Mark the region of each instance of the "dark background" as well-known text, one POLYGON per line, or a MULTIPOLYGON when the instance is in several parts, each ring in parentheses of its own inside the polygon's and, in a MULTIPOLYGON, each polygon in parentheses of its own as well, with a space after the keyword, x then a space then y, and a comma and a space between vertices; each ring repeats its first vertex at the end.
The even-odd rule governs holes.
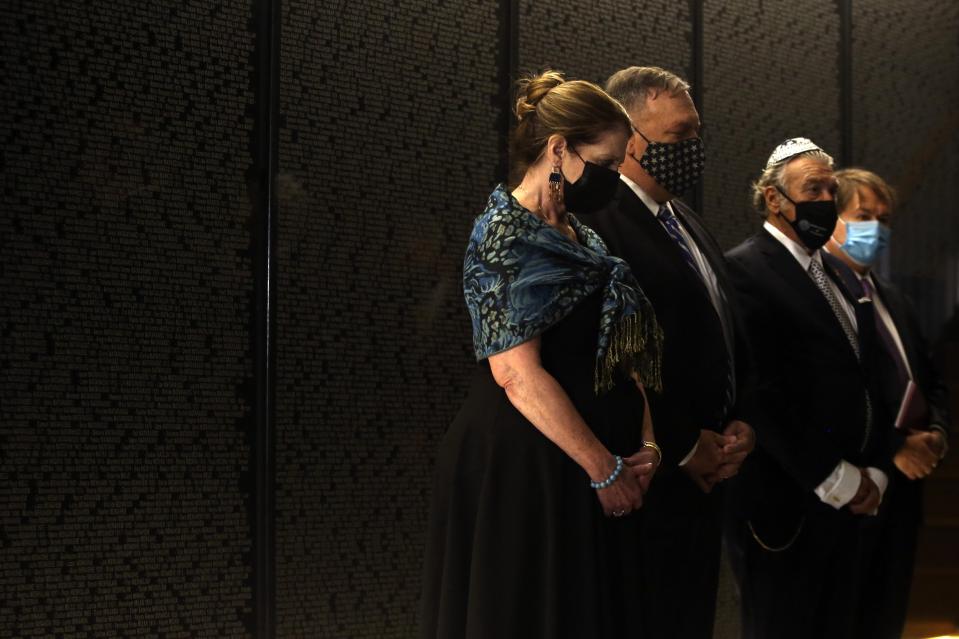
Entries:
MULTIPOLYGON (((435 448, 461 400, 472 364, 468 318, 461 297, 460 264, 471 223, 504 170, 510 82, 518 73, 550 66, 596 82, 629 64, 659 64, 688 77, 706 125, 708 174, 693 200, 724 247, 738 243, 761 224, 748 207, 748 187, 773 147, 787 137, 809 136, 842 162, 874 169, 899 187, 902 199, 886 270, 913 296, 950 379, 959 380, 956 309, 959 296, 959 110, 959 5, 934 0, 670 2, 410 2, 281 0, 57 3, 45 1, 7 5, 0 20, 1 177, 0 244, 0 636, 152 636, 410 637, 414 631, 430 474, 435 448)), ((953 509, 930 522, 931 567, 919 575, 947 597, 915 612, 931 619, 957 598, 948 560, 959 486, 958 474, 930 487, 933 498, 953 509)))

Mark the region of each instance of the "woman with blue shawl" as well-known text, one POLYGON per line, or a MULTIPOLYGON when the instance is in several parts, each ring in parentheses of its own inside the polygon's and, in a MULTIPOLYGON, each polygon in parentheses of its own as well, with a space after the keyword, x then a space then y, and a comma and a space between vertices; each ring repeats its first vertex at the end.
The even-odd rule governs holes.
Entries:
POLYGON ((521 181, 512 192, 501 185, 492 192, 485 212, 476 219, 464 260, 464 291, 473 326, 474 349, 479 363, 466 401, 443 440, 438 457, 431 512, 423 594, 421 636, 476 639, 640 636, 639 538, 637 510, 660 457, 643 392, 658 388, 661 333, 649 304, 624 262, 610 255, 596 234, 576 220, 574 213, 594 210, 609 203, 618 185, 617 167, 623 160, 631 123, 622 107, 597 86, 548 72, 521 82, 511 157, 521 181))

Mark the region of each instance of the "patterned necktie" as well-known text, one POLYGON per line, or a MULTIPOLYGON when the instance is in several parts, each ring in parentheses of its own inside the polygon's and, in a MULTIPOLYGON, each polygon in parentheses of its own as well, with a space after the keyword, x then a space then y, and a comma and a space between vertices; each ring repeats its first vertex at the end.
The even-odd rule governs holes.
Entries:
MULTIPOLYGON (((895 364, 900 392, 900 396, 910 378, 907 366, 897 345, 886 324, 881 318, 879 313, 875 311, 874 316, 876 333, 887 352, 895 364)), ((875 299, 875 292, 868 276, 861 279, 864 296, 871 300, 875 299)))
MULTIPOLYGON (((858 359, 861 359, 858 337, 848 316, 841 306, 830 285, 826 273, 817 259, 811 259, 809 267, 809 274, 825 298, 841 326, 858 359)), ((865 395, 866 421, 863 438, 860 448, 864 452, 870 440, 873 418, 873 408, 870 393, 866 390, 865 395)))
POLYGON ((656 217, 664 227, 670 237, 679 248, 685 261, 693 270, 697 276, 702 277, 698 267, 697 267, 689 246, 680 229, 678 220, 666 204, 662 204, 657 212, 656 217))
POLYGON ((850 320, 848 316, 841 306, 830 285, 826 274, 818 260, 812 259, 809 265, 809 273, 812 279, 823 295, 833 312, 857 357, 860 358, 860 352, 858 338, 850 320))

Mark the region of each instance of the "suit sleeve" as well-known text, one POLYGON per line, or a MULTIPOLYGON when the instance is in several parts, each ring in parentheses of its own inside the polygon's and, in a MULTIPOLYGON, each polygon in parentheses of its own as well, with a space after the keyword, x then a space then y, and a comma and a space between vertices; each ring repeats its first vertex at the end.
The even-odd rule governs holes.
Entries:
MULTIPOLYGON (((698 440, 700 432, 700 426, 662 396, 648 388, 647 393, 656 440, 662 451, 663 457, 659 474, 670 473, 679 471, 678 465, 691 450, 698 440)), ((579 216, 580 220, 585 222, 603 239, 612 255, 627 256, 631 253, 630 249, 625 243, 626 236, 621 230, 612 224, 609 211, 604 211, 596 214, 579 216)), ((622 189, 629 189, 624 184, 622 189)), ((668 352, 669 345, 664 345, 668 352)))
POLYGON ((758 443, 769 454, 805 489, 812 493, 836 468, 843 458, 834 443, 815 425, 801 424, 790 407, 789 389, 778 356, 777 341, 782 338, 774 334, 773 329, 777 323, 770 313, 769 296, 754 273, 765 271, 762 267, 751 267, 732 255, 727 261, 730 277, 736 293, 737 310, 749 338, 753 356, 755 387, 754 427, 758 443))
POLYGON ((721 248, 710 233, 706 229, 699 215, 682 201, 673 199, 673 204, 682 211, 688 221, 700 230, 696 235, 697 241, 707 245, 705 254, 715 256, 709 259, 722 294, 726 297, 726 303, 732 320, 735 345, 736 402, 729 413, 729 420, 737 419, 752 425, 760 419, 760 408, 758 404, 756 371, 750 344, 736 303, 736 292, 731 289, 727 263, 721 248))
POLYGON ((914 349, 918 360, 915 364, 918 369, 915 374, 927 401, 930 412, 930 425, 936 425, 941 426, 947 438, 951 417, 949 407, 948 387, 943 381, 939 370, 932 357, 927 343, 922 334, 914 308, 909 299, 902 295, 901 304, 905 311, 911 339, 915 340, 914 349))
POLYGON ((678 469, 678 465, 695 446, 700 434, 700 428, 690 424, 690 420, 685 416, 670 409, 670 403, 663 400, 661 396, 654 392, 647 390, 647 394, 657 442, 663 453, 662 468, 659 472, 671 472, 678 469))
POLYGON ((881 448, 884 452, 880 459, 873 463, 872 465, 878 468, 891 477, 897 472, 897 467, 895 466, 894 457, 896 453, 905 443, 906 433, 901 432, 888 423, 888 427, 881 429, 885 433, 884 440, 880 442, 881 448))
POLYGON ((736 291, 728 291, 728 303, 732 306, 736 344, 736 402, 731 412, 731 418, 743 421, 753 427, 762 420, 758 391, 759 387, 759 381, 751 343, 746 337, 747 333, 738 307, 736 291))
MULTIPOLYGON (((701 428, 675 406, 673 402, 666 401, 663 396, 647 388, 647 394, 656 440, 662 451, 663 457, 659 473, 669 473, 678 471, 678 465, 691 450, 698 440, 701 428)), ((622 235, 609 228, 605 227, 599 218, 595 228, 606 241, 611 253, 615 255, 626 255, 628 251, 621 241, 622 235)), ((668 353, 668 343, 665 347, 668 353)), ((668 355, 664 351, 664 357, 668 355)))

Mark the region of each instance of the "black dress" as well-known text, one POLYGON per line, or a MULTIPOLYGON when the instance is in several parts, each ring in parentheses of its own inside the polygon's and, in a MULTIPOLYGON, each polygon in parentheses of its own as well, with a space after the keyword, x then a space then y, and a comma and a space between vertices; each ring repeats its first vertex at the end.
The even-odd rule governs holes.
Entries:
MULTIPOLYGON (((607 519, 585 472, 518 412, 492 377, 487 360, 479 363, 467 398, 441 444, 437 462, 429 524, 422 606, 421 637, 482 639, 639 636, 639 514, 607 519)), ((584 300, 570 315, 542 335, 541 357, 544 368, 557 379, 589 426, 612 453, 627 456, 641 447, 643 398, 631 381, 624 379, 605 395, 594 396, 593 383, 601 297, 597 292, 584 300)))

